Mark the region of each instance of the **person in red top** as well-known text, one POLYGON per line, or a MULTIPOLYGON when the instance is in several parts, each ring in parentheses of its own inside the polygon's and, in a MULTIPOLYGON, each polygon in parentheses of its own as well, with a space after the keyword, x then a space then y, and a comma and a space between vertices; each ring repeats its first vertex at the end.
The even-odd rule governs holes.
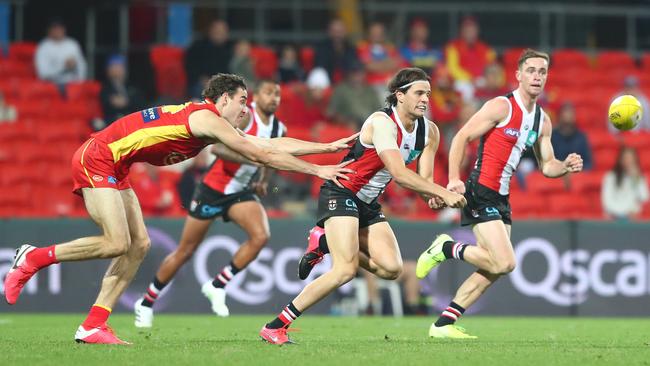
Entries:
POLYGON ((77 150, 72 159, 74 192, 82 196, 89 214, 102 230, 102 235, 82 238, 70 242, 39 248, 26 244, 17 249, 13 264, 4 281, 5 296, 8 304, 15 304, 26 282, 40 270, 54 263, 102 258, 113 258, 103 279, 100 292, 86 319, 75 334, 75 341, 85 343, 126 344, 115 335, 107 324, 111 309, 132 280, 148 250, 150 243, 138 200, 130 186, 127 176, 132 163, 145 162, 155 165, 171 165, 196 155, 208 144, 220 142, 253 162, 278 169, 295 171, 315 175, 339 185, 338 178, 348 178, 343 174, 352 172, 341 164, 337 166, 319 166, 310 164, 291 155, 328 152, 344 149, 355 136, 328 144, 317 144, 288 138, 262 139, 244 134, 233 127, 246 115, 247 90, 244 81, 239 75, 219 74, 212 77, 203 93, 204 101, 199 103, 189 102, 181 105, 152 107, 120 118, 104 130, 96 133, 77 150))
POLYGON ((459 288, 450 304, 430 327, 429 336, 437 338, 476 338, 454 324, 470 305, 476 302, 483 293, 502 276, 514 271, 516 258, 510 238, 512 221, 509 200, 510 181, 524 151, 532 148, 538 161, 540 169, 547 178, 558 178, 570 173, 580 172, 584 166, 580 155, 572 153, 563 161, 556 159, 551 141, 552 128, 550 119, 536 102, 543 90, 548 76, 549 58, 547 54, 529 49, 520 54, 516 75, 519 85, 515 91, 488 101, 467 122, 454 137, 449 151, 449 182, 446 189, 466 195, 467 205, 461 210, 461 226, 471 226, 477 240, 477 246, 454 241, 448 234, 439 235, 419 257, 416 267, 417 278, 423 278, 434 268, 444 261, 450 259, 464 260, 477 268, 459 288), (466 182, 460 180, 460 169, 467 143, 480 138, 478 155, 474 168, 466 182))
POLYGON ((357 272, 359 265, 379 277, 391 280, 397 279, 402 271, 402 261, 397 240, 381 209, 378 199, 393 178, 402 186, 419 193, 431 208, 439 208, 445 204, 454 207, 462 207, 466 201, 462 195, 449 191, 433 182, 434 159, 440 136, 436 125, 424 117, 431 88, 428 75, 420 68, 407 68, 399 71, 390 82, 386 108, 371 114, 361 128, 360 137, 343 161, 353 161, 350 165, 355 171, 340 187, 327 183, 322 185, 319 196, 317 226, 311 230, 308 249, 299 264, 299 278, 306 279, 314 264, 322 259, 323 252, 330 252, 333 262, 332 268, 306 286, 298 296, 282 310, 276 318, 262 327, 260 334, 263 340, 278 345, 291 342, 287 335, 287 329, 298 316, 337 288, 351 280, 357 272), (419 158, 418 174, 405 166, 419 158))
POLYGON ((495 61, 496 55, 493 49, 488 45, 479 39, 479 25, 475 18, 468 16, 462 20, 460 28, 460 37, 449 42, 445 48, 445 57, 447 66, 453 78, 456 82, 456 86, 463 95, 465 99, 470 99, 473 95, 475 85, 482 82, 485 67, 495 61))
POLYGON ((357 49, 357 53, 360 60, 365 66, 367 71, 367 80, 369 84, 385 88, 385 84, 400 67, 403 63, 398 50, 395 46, 386 40, 384 23, 374 22, 368 28, 367 40, 359 42, 357 49))
MULTIPOLYGON (((141 298, 137 300, 134 307, 136 327, 147 328, 153 326, 153 305, 163 290, 181 267, 191 257, 203 240, 214 220, 221 216, 225 222, 232 221, 243 229, 249 237, 233 256, 229 264, 219 271, 213 280, 202 285, 202 292, 211 303, 213 312, 219 316, 229 316, 229 310, 225 302, 226 294, 225 287, 232 278, 254 260, 266 244, 270 236, 268 219, 258 196, 266 195, 269 170, 233 152, 221 143, 213 145, 212 151, 218 157, 203 178, 201 184, 196 188, 189 207, 184 229, 178 247, 164 259, 151 283, 141 298), (259 173, 259 180, 253 181, 254 176, 259 173)), ((274 115, 280 103, 280 85, 273 80, 261 80, 255 87, 254 100, 248 117, 241 120, 239 126, 245 133, 262 138, 272 138, 284 136, 287 128, 274 115)))

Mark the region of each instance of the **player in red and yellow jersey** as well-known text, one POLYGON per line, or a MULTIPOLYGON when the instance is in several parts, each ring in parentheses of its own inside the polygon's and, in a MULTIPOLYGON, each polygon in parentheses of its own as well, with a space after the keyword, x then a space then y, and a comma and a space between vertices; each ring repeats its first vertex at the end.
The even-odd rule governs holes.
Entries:
POLYGON ((89 214, 102 230, 102 235, 77 239, 73 241, 40 248, 25 244, 18 249, 13 264, 5 279, 5 296, 8 304, 14 304, 26 282, 41 269, 55 263, 103 258, 113 258, 103 279, 100 292, 86 319, 78 329, 75 338, 79 343, 127 344, 115 335, 107 324, 111 309, 132 280, 148 250, 150 242, 137 198, 129 185, 127 177, 130 165, 135 162, 146 162, 156 165, 171 165, 194 156, 207 145, 219 142, 253 162, 265 166, 315 175, 339 184, 338 179, 351 171, 342 164, 335 166, 317 166, 296 158, 291 155, 332 152, 347 148, 347 143, 357 136, 353 136, 328 144, 320 144, 286 138, 262 139, 248 135, 234 128, 247 112, 247 96, 246 85, 241 77, 229 74, 219 74, 212 77, 203 93, 204 102, 151 108, 122 117, 106 129, 95 134, 78 149, 72 160, 74 192, 82 196, 89 214))

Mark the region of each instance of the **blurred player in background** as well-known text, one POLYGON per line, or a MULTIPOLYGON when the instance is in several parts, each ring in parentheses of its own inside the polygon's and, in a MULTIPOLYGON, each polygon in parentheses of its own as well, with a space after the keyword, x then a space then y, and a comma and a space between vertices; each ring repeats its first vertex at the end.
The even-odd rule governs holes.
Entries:
POLYGON ((454 241, 449 235, 443 234, 437 237, 428 249, 418 259, 416 273, 419 278, 424 278, 432 269, 445 260, 453 258, 463 260, 479 268, 459 288, 453 300, 430 329, 429 336, 439 338, 476 338, 455 325, 455 321, 501 276, 510 273, 515 267, 515 256, 510 239, 511 227, 511 210, 508 197, 510 180, 524 151, 528 148, 533 148, 541 170, 546 177, 556 178, 582 170, 583 162, 579 154, 572 153, 562 162, 555 158, 551 140, 552 128, 550 118, 536 102, 546 83, 549 67, 549 58, 547 54, 529 49, 520 56, 516 73, 519 87, 507 95, 491 99, 461 128, 452 141, 449 156, 449 178, 448 189, 465 195, 467 202, 461 213, 461 226, 471 225, 477 240, 476 247, 454 241), (460 165, 463 158, 466 145, 477 138, 481 138, 477 160, 468 180, 464 184, 460 179, 460 165))
MULTIPOLYGON (((229 263, 215 277, 213 281, 207 282, 202 286, 202 292, 209 299, 214 313, 223 317, 230 315, 225 302, 225 287, 232 278, 254 260, 267 242, 270 235, 268 219, 258 197, 266 195, 269 176, 269 168, 262 167, 227 148, 224 144, 213 144, 212 151, 218 157, 195 190, 194 196, 188 208, 188 213, 179 246, 164 259, 147 291, 136 303, 134 308, 136 327, 151 327, 153 322, 153 305, 165 287, 173 278, 182 265, 189 260, 205 237, 208 230, 216 218, 222 217, 224 222, 232 221, 238 225, 246 232, 248 239, 242 244, 229 263), (255 174, 259 174, 258 181, 253 181, 255 174)), ((239 128, 248 134, 262 138, 272 138, 286 136, 286 126, 276 118, 274 114, 280 104, 280 85, 273 80, 262 80, 257 83, 254 93, 254 101, 246 118, 242 118, 239 128)))
POLYGON ((419 68, 407 68, 399 71, 389 83, 388 107, 369 116, 361 129, 360 137, 344 160, 353 162, 348 166, 354 170, 349 181, 342 182, 343 188, 329 183, 323 184, 320 191, 318 207, 319 219, 316 227, 311 230, 307 252, 300 262, 299 276, 305 279, 313 267, 327 251, 332 255, 333 264, 330 270, 307 285, 299 295, 283 309, 275 319, 263 326, 260 332, 262 339, 273 344, 291 343, 286 330, 294 320, 310 307, 350 280, 356 275, 359 265, 379 277, 392 280, 396 279, 402 271, 402 259, 396 238, 382 211, 378 199, 393 178, 402 186, 419 193, 431 208, 440 208, 446 204, 453 208, 465 206, 465 198, 460 194, 449 191, 433 182, 434 157, 438 147, 440 136, 436 125, 424 117, 428 105, 431 88, 429 76, 419 68), (418 173, 412 171, 405 166, 419 158, 418 173))
POLYGON ((72 159, 74 192, 83 196, 87 211, 103 232, 101 236, 85 237, 70 242, 38 248, 25 244, 18 249, 12 266, 5 279, 5 298, 10 305, 16 302, 25 283, 40 270, 54 263, 102 258, 113 258, 103 279, 100 292, 86 319, 75 334, 75 341, 87 343, 122 344, 128 343, 118 338, 107 324, 111 309, 132 280, 148 250, 150 242, 137 198, 130 186, 127 176, 131 165, 136 162, 147 162, 154 165, 171 165, 194 156, 210 143, 221 143, 256 163, 275 168, 312 174, 340 184, 337 179, 352 171, 339 166, 317 166, 296 158, 289 154, 329 152, 347 149, 347 141, 354 137, 328 144, 311 143, 288 138, 262 139, 244 134, 234 128, 246 114, 247 91, 243 78, 230 74, 219 74, 212 77, 203 93, 204 102, 154 107, 122 117, 101 132, 96 133, 77 150, 72 159))

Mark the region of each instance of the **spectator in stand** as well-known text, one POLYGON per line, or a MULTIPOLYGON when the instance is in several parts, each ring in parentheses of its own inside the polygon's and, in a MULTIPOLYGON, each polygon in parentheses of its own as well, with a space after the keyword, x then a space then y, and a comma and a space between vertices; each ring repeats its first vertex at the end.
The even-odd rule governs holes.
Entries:
POLYGON ((404 64, 397 49, 393 44, 386 40, 384 24, 379 22, 372 22, 368 29, 367 40, 360 42, 357 48, 359 58, 365 66, 367 73, 367 80, 370 85, 376 88, 381 97, 386 91, 386 83, 398 70, 404 64))
MULTIPOLYGON (((327 72, 322 68, 314 68, 309 74, 304 86, 297 86, 295 92, 297 98, 297 102, 294 106, 293 114, 295 119, 292 123, 298 123, 301 128, 309 128, 320 122, 326 121, 326 109, 329 97, 330 85, 330 81, 327 72)), ((288 126, 290 130, 292 126, 288 126)))
POLYGON ((342 20, 338 19, 334 19, 329 23, 328 34, 329 38, 315 46, 315 67, 319 67, 324 68, 327 72, 330 80, 337 83, 343 79, 346 70, 350 65, 358 60, 357 55, 356 47, 348 40, 346 27, 342 20))
POLYGON ((167 184, 160 179, 159 167, 144 163, 133 165, 130 181, 140 203, 142 209, 142 213, 146 216, 164 216, 172 211, 174 202, 174 187, 167 184))
POLYGON ((278 70, 279 78, 279 82, 284 83, 299 82, 304 80, 305 74, 298 60, 298 53, 296 49, 293 45, 286 45, 282 48, 281 52, 278 70))
POLYGON ((498 96, 503 96, 510 92, 509 88, 507 87, 503 67, 497 63, 492 63, 485 68, 484 78, 485 84, 477 88, 474 96, 477 100, 483 103, 498 96))
POLYGON ((641 213, 643 204, 648 201, 649 196, 648 189, 648 184, 641 172, 637 152, 631 147, 623 146, 620 151, 614 169, 605 175, 603 181, 601 194, 602 204, 605 213, 615 219, 628 219, 633 218, 641 213))
MULTIPOLYGON (((639 87, 639 81, 637 77, 632 75, 629 75, 624 79, 623 88, 620 92, 618 92, 612 100, 616 97, 623 95, 632 95, 638 99, 643 109, 643 114, 641 119, 636 127, 631 131, 640 132, 650 132, 650 103, 648 98, 639 87)), ((607 123, 610 132, 615 133, 619 132, 611 123, 607 123)))
POLYGON ((106 80, 103 84, 100 94, 100 99, 104 116, 104 121, 103 125, 92 126, 97 130, 102 129, 116 120, 128 114, 144 108, 144 101, 141 92, 135 87, 127 83, 128 78, 126 60, 122 55, 112 55, 107 59, 106 76, 106 80))
POLYGON ((51 21, 47 30, 47 36, 37 45, 35 56, 35 64, 38 77, 43 80, 50 81, 58 85, 62 91, 66 84, 73 81, 80 81, 86 79, 86 62, 82 53, 79 43, 75 40, 66 36, 66 28, 61 19, 56 18, 51 21))
POLYGON ((480 86, 484 83, 483 77, 485 68, 495 61, 496 55, 493 49, 479 39, 479 25, 474 17, 468 16, 463 19, 461 23, 459 38, 453 40, 448 43, 445 48, 445 55, 446 63, 454 80, 456 81, 456 89, 461 92, 465 100, 473 98, 475 87, 480 86))
POLYGON ((208 149, 204 149, 202 152, 192 159, 192 164, 184 170, 176 186, 182 207, 187 210, 192 199, 195 188, 201 181, 202 177, 208 169, 207 159, 208 149))
POLYGON ((256 79, 253 63, 251 56, 251 43, 247 40, 238 40, 234 47, 234 52, 229 67, 230 72, 242 76, 248 84, 255 85, 256 79))
POLYGON ((10 105, 5 103, 4 95, 0 92, 0 123, 7 123, 5 122, 11 123, 16 121, 17 115, 16 108, 10 105))
POLYGON ((438 123, 443 125, 455 122, 458 118, 460 110, 463 100, 459 92, 456 91, 453 86, 453 81, 446 67, 440 66, 435 69, 434 82, 430 97, 431 115, 432 119, 438 123))
POLYGON ((333 93, 328 106, 327 115, 330 120, 339 124, 347 125, 354 130, 359 130, 362 124, 371 113, 381 108, 382 102, 373 88, 367 84, 365 70, 363 66, 358 61, 348 68, 347 76, 344 82, 340 83, 334 88, 333 93))
POLYGON ((188 90, 192 97, 200 99, 201 92, 210 76, 221 72, 228 73, 233 52, 233 48, 232 44, 229 40, 229 28, 226 22, 222 20, 214 20, 209 27, 206 37, 197 40, 192 43, 187 50, 185 57, 185 66, 188 84, 188 90))
POLYGON ((559 108, 557 122, 553 131, 552 138, 552 144, 556 157, 560 160, 564 160, 569 154, 574 152, 580 155, 583 159, 583 170, 590 170, 592 167, 592 152, 586 135, 578 129, 576 122, 575 108, 572 103, 566 102, 559 108))
POLYGON ((409 40, 407 45, 401 48, 401 55, 403 59, 413 67, 419 67, 430 75, 432 74, 436 66, 442 59, 442 54, 440 50, 434 48, 428 43, 429 31, 427 23, 423 20, 418 18, 411 23, 409 40))

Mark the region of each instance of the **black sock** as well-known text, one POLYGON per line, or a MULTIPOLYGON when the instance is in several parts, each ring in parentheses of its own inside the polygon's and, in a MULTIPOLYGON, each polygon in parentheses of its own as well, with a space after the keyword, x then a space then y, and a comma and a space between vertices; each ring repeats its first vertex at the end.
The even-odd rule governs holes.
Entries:
POLYGON ((164 288, 168 284, 160 282, 155 276, 152 283, 149 286, 146 292, 143 297, 141 304, 147 307, 152 307, 154 303, 157 299, 164 288))
POLYGON ((326 239, 326 235, 324 233, 319 239, 319 250, 324 253, 326 254, 329 253, 329 250, 326 239))
POLYGON ((266 325, 267 328, 274 329, 278 329, 282 327, 287 327, 296 319, 302 314, 293 304, 293 302, 287 305, 277 317, 271 322, 266 325))
POLYGON ((466 311, 463 307, 452 301, 449 305, 441 314, 439 318, 435 323, 435 327, 440 327, 455 323, 462 315, 466 311))
POLYGON ((443 244, 443 248, 442 250, 444 255, 446 259, 457 259, 464 260, 464 252, 468 244, 457 242, 448 241, 443 244))
POLYGON ((212 285, 216 288, 224 288, 237 273, 241 271, 241 269, 236 267, 232 261, 227 266, 223 268, 221 272, 213 279, 212 285))

